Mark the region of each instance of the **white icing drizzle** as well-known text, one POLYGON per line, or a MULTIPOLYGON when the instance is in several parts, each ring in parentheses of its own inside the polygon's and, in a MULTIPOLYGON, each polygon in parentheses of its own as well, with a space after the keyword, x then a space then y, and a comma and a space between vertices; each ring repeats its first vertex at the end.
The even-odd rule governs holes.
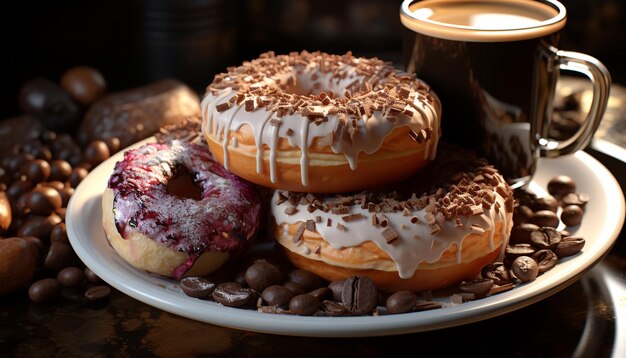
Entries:
MULTIPOLYGON (((278 72, 252 80, 244 73, 230 71, 224 81, 239 84, 214 88, 210 86, 202 102, 203 124, 202 128, 204 135, 220 142, 224 149, 224 166, 228 168, 228 149, 231 134, 246 124, 250 127, 254 135, 256 150, 256 171, 262 173, 263 147, 269 147, 270 181, 277 182, 276 164, 279 139, 286 139, 291 146, 300 150, 301 181, 304 186, 308 186, 309 149, 316 138, 328 138, 333 152, 342 153, 353 170, 357 168, 359 153, 372 154, 380 148, 386 136, 396 128, 406 126, 416 133, 428 131, 424 153, 425 159, 434 159, 440 134, 439 121, 440 106, 439 101, 423 82, 415 79, 400 84, 409 89, 404 110, 413 114, 390 118, 388 108, 359 116, 337 113, 337 107, 347 102, 338 100, 352 83, 368 83, 373 79, 358 72, 357 67, 364 63, 364 59, 349 57, 352 63, 340 63, 334 71, 326 71, 322 64, 325 55, 319 55, 322 60, 292 65, 285 64, 278 72), (268 88, 280 94, 305 99, 307 107, 324 117, 324 121, 313 121, 301 110, 278 114, 276 109, 258 105, 259 95, 249 89, 268 88), (319 102, 319 92, 339 94, 328 104, 312 103, 319 102), (357 126, 349 141, 343 137, 341 131, 348 129, 355 118, 357 126), (301 95, 294 93, 293 81, 296 88, 311 94, 301 95), (245 104, 250 101, 257 103, 251 111, 245 104), (239 81, 245 83, 250 82, 246 90, 242 91, 239 81), (280 121, 279 125, 267 124, 273 120, 280 121), (246 97, 236 103, 237 95, 246 97), (227 108, 218 110, 220 104, 227 108)), ((363 101, 371 100, 372 93, 389 91, 384 85, 393 78, 410 76, 377 59, 377 71, 387 73, 386 77, 381 76, 371 91, 362 93, 356 92, 353 98, 363 97, 363 101)))
MULTIPOLYGON (((433 234, 432 227, 425 218, 426 210, 410 210, 410 215, 402 211, 384 213, 388 221, 388 226, 394 229, 400 236, 389 244, 381 233, 386 229, 371 223, 373 213, 359 205, 351 205, 348 213, 340 215, 317 210, 312 213, 308 211, 308 204, 302 202, 295 206, 298 211, 290 215, 284 210, 292 206, 288 200, 278 204, 280 190, 275 191, 272 200, 272 213, 277 223, 298 224, 312 219, 316 216, 321 216, 321 223, 316 225, 316 231, 335 249, 357 246, 367 241, 372 241, 395 261, 395 267, 401 278, 410 278, 421 262, 432 263, 437 262, 445 251, 454 245, 458 248, 456 255, 457 262, 461 262, 461 253, 465 237, 472 232, 472 225, 479 225, 485 231, 489 231, 489 247, 492 252, 495 247, 494 238, 497 221, 502 221, 501 234, 506 238, 501 247, 506 247, 513 214, 506 212, 506 199, 494 188, 495 200, 500 209, 493 205, 479 214, 463 217, 463 225, 459 227, 453 221, 447 220, 439 231, 433 234), (343 221, 342 215, 361 214, 363 218, 353 221, 343 221), (338 230, 334 223, 341 223, 346 230, 338 230), (330 228, 325 224, 330 217, 333 224, 330 228), (417 223, 410 222, 413 216, 419 217, 417 223)), ((286 239, 280 241, 290 249, 294 249, 289 233, 285 232, 286 239)), ((324 260, 318 254, 311 253, 304 255, 317 260, 324 260)), ((327 197, 324 202, 329 204, 336 197, 327 197)), ((508 188, 503 180, 498 186, 508 188)), ((373 266, 359 268, 382 268, 373 266)), ((341 265, 336 262, 329 262, 334 265, 341 265)), ((301 249, 299 254, 306 254, 301 249)))

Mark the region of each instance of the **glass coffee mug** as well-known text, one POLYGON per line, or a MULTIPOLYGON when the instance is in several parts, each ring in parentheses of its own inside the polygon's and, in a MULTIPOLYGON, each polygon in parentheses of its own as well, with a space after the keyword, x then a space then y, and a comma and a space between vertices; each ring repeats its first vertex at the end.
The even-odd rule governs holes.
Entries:
POLYGON ((512 187, 521 187, 530 181, 540 157, 554 157, 575 152, 588 144, 599 124, 607 104, 611 80, 608 70, 596 59, 584 54, 559 50, 559 35, 566 22, 566 8, 555 0, 405 0, 401 5, 400 17, 405 31, 403 39, 406 70, 427 82, 439 97, 442 104, 442 135, 444 140, 472 148, 491 161, 506 176, 512 187), (593 98, 587 118, 571 138, 561 141, 549 138, 548 134, 552 116, 554 95, 560 70, 569 70, 585 74, 593 84, 593 98))

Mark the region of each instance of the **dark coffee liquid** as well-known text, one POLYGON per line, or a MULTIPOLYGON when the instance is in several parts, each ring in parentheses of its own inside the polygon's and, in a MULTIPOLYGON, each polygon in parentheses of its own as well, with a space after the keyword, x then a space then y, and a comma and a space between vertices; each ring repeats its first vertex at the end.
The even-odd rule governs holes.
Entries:
MULTIPOLYGON (((410 29, 406 29, 405 58, 407 72, 414 72, 431 86, 442 102, 442 138, 476 150, 490 160, 511 180, 521 179, 532 174, 536 163, 537 151, 530 134, 536 123, 546 120, 553 94, 558 70, 553 67, 550 46, 556 47, 559 39, 558 32, 544 33, 542 28, 531 27, 547 22, 556 11, 541 3, 510 1, 465 1, 459 2, 451 1, 444 7, 431 6, 432 15, 427 20, 433 23, 421 23, 410 29), (480 41, 481 32, 468 29, 469 25, 494 29, 499 23, 504 26, 494 31, 501 31, 501 35, 496 42, 491 31, 485 30, 484 41, 480 41), (506 16, 502 15, 501 19, 518 18, 517 22, 497 21, 488 24, 479 19, 496 19, 498 12, 508 12, 506 16), (441 30, 439 21, 454 21, 453 25, 441 30), (493 5, 491 14, 483 13, 485 4, 493 5), (442 30, 446 38, 430 36, 432 30, 440 36, 442 30), (521 36, 521 32, 544 35, 540 36, 521 36), (473 13, 468 10, 468 4, 478 4, 474 9, 473 13), (523 3, 535 4, 530 7, 522 7, 523 3), (422 28, 427 34, 416 32, 422 28), (514 26, 526 26, 519 30, 514 26)), ((423 4, 437 4, 439 1, 428 1, 423 4)))

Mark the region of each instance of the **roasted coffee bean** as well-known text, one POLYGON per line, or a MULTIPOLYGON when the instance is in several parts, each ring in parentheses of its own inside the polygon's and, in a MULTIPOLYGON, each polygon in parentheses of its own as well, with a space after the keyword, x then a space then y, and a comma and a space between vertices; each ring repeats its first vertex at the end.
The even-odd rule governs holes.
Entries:
POLYGON ((50 162, 50 175, 48 180, 58 180, 63 182, 68 179, 72 171, 72 167, 69 162, 60 159, 56 159, 50 162))
POLYGON ((505 256, 509 258, 514 259, 520 256, 529 256, 538 250, 534 249, 531 244, 526 244, 522 243, 520 244, 508 245, 505 249, 505 256))
POLYGON ((399 291, 390 295, 387 299, 385 305, 389 313, 396 314, 406 313, 412 311, 416 304, 418 298, 416 294, 412 292, 408 291, 399 291))
POLYGON ((48 162, 42 159, 33 159, 25 164, 22 168, 21 172, 25 177, 26 180, 32 183, 39 183, 47 180, 51 173, 51 168, 48 162))
POLYGON ((8 196, 11 201, 17 201, 20 196, 27 192, 32 188, 32 183, 21 180, 14 180, 8 187, 6 192, 8 196))
POLYGON ((229 290, 236 290, 244 287, 245 286, 237 282, 232 281, 228 281, 226 282, 222 282, 218 284, 216 288, 221 288, 229 290))
POLYGON ((308 294, 301 294, 293 297, 289 302, 289 311, 295 314, 303 316, 308 316, 312 315, 317 311, 321 304, 320 300, 312 295, 308 294))
POLYGON ((75 287, 82 284, 85 280, 85 275, 83 270, 77 267, 69 266, 71 267, 66 267, 60 270, 57 275, 57 279, 62 286, 69 287, 75 287))
POLYGON ((527 243, 531 243, 530 234, 534 231, 539 230, 539 226, 529 223, 524 223, 517 225, 513 226, 511 231, 509 240, 510 244, 527 243))
POLYGON ((331 289, 327 287, 321 287, 319 288, 314 290, 308 293, 318 298, 321 301, 327 299, 329 299, 333 297, 333 293, 331 289))
POLYGON ((11 174, 13 179, 18 179, 22 174, 22 168, 24 168, 26 164, 30 162, 35 159, 33 155, 28 153, 20 153, 5 157, 2 161, 2 166, 7 172, 11 174))
POLYGON ((121 149, 121 143, 118 137, 110 137, 105 139, 104 140, 106 144, 109 149, 110 154, 113 154, 117 152, 121 149))
POLYGON ((540 274, 545 272, 553 268, 557 264, 558 258, 556 254, 552 250, 544 249, 538 251, 532 255, 532 259, 536 261, 538 266, 538 271, 540 274))
POLYGON ((531 257, 527 256, 518 256, 513 262, 511 268, 512 273, 522 282, 529 282, 534 280, 538 275, 538 264, 531 257))
POLYGON ((50 235, 50 242, 63 242, 69 244, 69 240, 66 229, 66 225, 64 222, 60 222, 52 228, 50 235))
POLYGON ((553 196, 551 195, 546 195, 546 196, 538 198, 537 198, 533 204, 532 210, 536 212, 536 211, 547 210, 554 212, 556 212, 559 206, 558 200, 553 196))
POLYGON ((561 230, 560 233, 562 238, 569 237, 567 236, 572 236, 571 232, 567 230, 563 229, 565 230, 561 230))
POLYGON ((321 287, 324 286, 324 282, 322 278, 308 271, 299 269, 289 271, 287 279, 290 281, 295 282, 299 284, 308 292, 321 287))
POLYGON ((527 223, 532 215, 533 214, 533 210, 529 207, 525 205, 518 205, 514 210, 513 218, 513 222, 516 224, 520 224, 527 223))
POLYGON ((93 283, 97 283, 101 282, 101 280, 92 270, 87 267, 85 267, 84 271, 85 277, 88 281, 93 283))
POLYGON ((62 90, 60 86, 50 80, 41 78, 35 78, 24 83, 21 87, 18 96, 18 103, 23 113, 30 114, 38 118, 46 128, 57 131, 68 131, 75 130, 80 120, 80 109, 68 93, 62 90))
POLYGON ((37 186, 30 191, 26 197, 25 205, 29 209, 30 213, 37 215, 49 215, 62 206, 62 199, 60 194, 55 188, 44 186, 37 186))
POLYGON ((43 264, 44 256, 47 252, 48 247, 47 246, 40 238, 32 236, 25 236, 20 238, 28 242, 29 242, 32 247, 35 248, 35 251, 37 266, 41 266, 43 264))
POLYGON ((106 91, 106 83, 101 73, 97 70, 88 66, 78 66, 69 69, 63 74, 60 80, 60 85, 66 92, 70 94, 73 99, 84 106, 89 106, 104 95, 106 91))
POLYGON ((328 288, 331 289, 333 295, 333 299, 336 301, 341 302, 343 289, 346 281, 345 279, 340 279, 342 280, 336 280, 329 283, 328 288))
POLYGON ((283 308, 288 308, 290 300, 295 296, 288 288, 280 285, 272 285, 262 290, 261 297, 266 305, 270 305, 277 306, 283 308))
POLYGON ((279 269, 275 266, 267 262, 259 262, 250 266, 245 273, 245 279, 248 286, 258 291, 262 291, 268 286, 281 283, 283 276, 279 269))
POLYGON ((55 210, 54 214, 58 215, 64 222, 66 215, 66 209, 67 208, 63 207, 56 210, 55 210))
POLYGON ((490 279, 497 285, 504 285, 512 282, 512 277, 508 268, 501 262, 494 262, 484 267, 481 272, 482 277, 486 279, 490 279))
POLYGON ((470 293, 474 294, 476 298, 482 298, 486 296, 494 285, 494 281, 489 278, 481 278, 483 279, 478 279, 466 281, 463 281, 459 286, 460 291, 466 293, 470 293))
POLYGON ((12 218, 12 212, 10 200, 8 194, 4 191, 0 191, 0 235, 5 233, 9 228, 11 224, 12 218))
POLYGON ((214 290, 211 296, 215 302, 219 303, 225 306, 232 307, 252 306, 255 305, 258 297, 258 295, 256 291, 250 288, 240 287, 241 288, 226 287, 218 285, 214 290))
POLYGON ((73 265, 77 262, 77 257, 74 251, 70 245, 66 243, 62 242, 52 242, 45 258, 43 267, 48 270, 57 272, 63 268, 73 265))
POLYGON ((288 289, 295 295, 306 293, 307 293, 303 286, 293 281, 288 281, 284 283, 283 286, 288 289))
POLYGON ((32 247, 30 243, 22 238, 12 237, 13 238, 0 239, 0 297, 4 295, 27 286, 30 282, 35 272, 37 253, 36 248, 32 247))
POLYGON ((583 209, 579 206, 575 205, 569 205, 564 207, 561 213, 561 219, 563 223, 567 226, 575 226, 581 224, 584 213, 583 209))
POLYGON ((60 293, 61 289, 61 285, 57 279, 51 278, 45 278, 40 280, 33 283, 30 287, 28 291, 29 298, 34 302, 40 303, 50 301, 56 298, 60 293))
POLYGON ((186 277, 180 280, 180 285, 183 292, 188 296, 201 299, 205 299, 210 297, 217 285, 206 278, 202 277, 192 276, 194 277, 186 277))
POLYGON ((541 210, 534 213, 531 217, 529 222, 533 224, 537 225, 541 227, 552 227, 556 228, 560 222, 559 218, 555 212, 548 210, 541 210))
POLYGON ((60 222, 61 222, 61 217, 54 213, 47 216, 41 216, 31 215, 23 222, 18 231, 18 236, 22 237, 27 236, 35 236, 47 242, 49 239, 50 234, 54 226, 60 222))
POLYGON ((61 194, 62 203, 62 207, 66 207, 69 201, 75 190, 75 189, 69 186, 67 186, 60 190, 59 189, 60 196, 61 194))
POLYGON ((561 198, 568 194, 576 191, 576 184, 574 180, 570 177, 565 175, 560 175, 551 179, 547 185, 548 192, 552 195, 557 198, 561 198))
POLYGON ((319 308, 318 313, 323 316, 334 317, 346 316, 348 313, 343 304, 339 302, 331 300, 323 300, 319 308))
POLYGON ((530 234, 531 244, 535 247, 539 249, 555 249, 561 240, 561 236, 560 232, 555 229, 551 227, 542 227, 538 230, 535 230, 530 234))
POLYGON ((42 142, 35 138, 31 138, 27 139, 23 142, 16 148, 18 152, 27 153, 31 155, 37 159, 42 159, 49 162, 52 158, 52 154, 49 148, 45 146, 42 142))
POLYGON ((570 205, 574 205, 579 206, 584 210, 586 206, 590 199, 588 195, 583 193, 570 193, 563 197, 562 202, 562 206, 565 207, 570 205))
POLYGON ((103 285, 99 285, 97 286, 93 286, 86 290, 84 296, 90 301, 97 301, 102 300, 109 297, 111 293, 111 289, 109 286, 103 285))
POLYGON ((366 276, 353 276, 348 278, 347 278, 342 291, 342 302, 349 312, 354 315, 362 315, 370 313, 376 308, 378 294, 376 288, 371 280, 366 276))
POLYGON ((78 167, 73 169, 69 177, 68 178, 69 183, 72 188, 76 188, 80 183, 88 174, 88 170, 82 167, 78 167))
POLYGON ((50 180, 48 181, 37 184, 38 187, 47 187, 52 188, 58 191, 63 189, 64 187, 65 189, 65 183, 58 180, 50 180))
POLYGON ((585 239, 581 237, 575 237, 572 236, 563 238, 555 250, 556 255, 560 258, 575 255, 581 251, 585 244, 585 239))
POLYGON ((94 140, 88 144, 84 151, 83 160, 89 164, 93 167, 98 165, 110 157, 111 154, 107 145, 104 141, 98 140, 94 140))

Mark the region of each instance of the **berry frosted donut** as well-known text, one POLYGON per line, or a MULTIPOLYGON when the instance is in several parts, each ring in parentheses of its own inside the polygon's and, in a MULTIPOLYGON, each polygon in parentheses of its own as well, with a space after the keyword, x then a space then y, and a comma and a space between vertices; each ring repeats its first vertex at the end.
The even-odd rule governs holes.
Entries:
POLYGON ((416 291, 441 289, 474 277, 482 268, 496 259, 507 244, 512 225, 513 193, 501 175, 491 165, 466 153, 445 152, 417 175, 388 191, 366 192, 350 195, 316 195, 275 190, 271 205, 276 224, 273 235, 296 266, 313 272, 331 281, 355 275, 368 275, 379 289, 389 291, 409 290, 416 291))
POLYGON ((149 272, 176 278, 186 275, 205 275, 220 267, 230 255, 243 249, 251 243, 258 229, 261 205, 254 187, 225 170, 222 166, 213 161, 207 148, 201 145, 174 140, 169 144, 148 144, 124 153, 124 159, 117 163, 103 195, 103 224, 107 238, 115 251, 131 265, 149 272))
POLYGON ((229 170, 241 177, 267 187, 298 191, 334 193, 359 190, 403 179, 414 173, 434 158, 440 133, 440 103, 436 96, 425 83, 381 60, 355 57, 348 53, 343 56, 308 52, 275 55, 269 52, 256 59, 228 69, 227 73, 218 74, 208 87, 202 103, 203 133, 214 156, 229 170))

